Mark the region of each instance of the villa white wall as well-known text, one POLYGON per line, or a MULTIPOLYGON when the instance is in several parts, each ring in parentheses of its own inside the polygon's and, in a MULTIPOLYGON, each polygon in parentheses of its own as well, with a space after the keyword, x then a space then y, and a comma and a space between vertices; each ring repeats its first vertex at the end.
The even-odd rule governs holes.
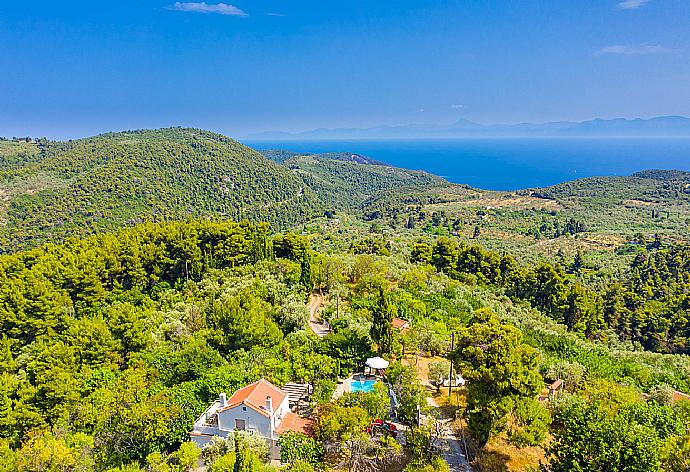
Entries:
POLYGON ((218 413, 219 423, 220 430, 235 431, 235 419, 245 420, 246 426, 246 431, 253 431, 253 433, 266 438, 271 438, 271 419, 265 416, 251 408, 243 405, 238 405, 230 409, 218 413))
MULTIPOLYGON (((235 430, 235 419, 245 420, 246 427, 244 431, 252 431, 255 435, 265 438, 269 447, 271 458, 280 460, 280 449, 277 443, 279 435, 274 432, 282 420, 290 411, 289 400, 287 395, 280 405, 274 405, 274 415, 270 418, 247 406, 242 404, 218 413, 218 427, 206 425, 206 415, 216 412, 218 405, 213 405, 196 420, 194 428, 195 432, 208 434, 227 438, 235 430)), ((190 435, 191 441, 201 449, 212 440, 211 436, 202 436, 190 435)))
POLYGON ((207 444, 211 442, 212 438, 213 437, 205 436, 190 436, 191 441, 200 449, 203 449, 207 444))
POLYGON ((282 419, 290 410, 288 397, 286 396, 282 403, 277 411, 282 419))
POLYGON ((289 401, 288 397, 286 396, 282 403, 279 405, 275 411, 273 429, 275 430, 287 413, 290 412, 289 401))

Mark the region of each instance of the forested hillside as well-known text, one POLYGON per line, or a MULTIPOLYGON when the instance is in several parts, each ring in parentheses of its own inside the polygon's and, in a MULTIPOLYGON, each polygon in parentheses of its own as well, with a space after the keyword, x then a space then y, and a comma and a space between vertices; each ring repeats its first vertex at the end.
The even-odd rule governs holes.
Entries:
POLYGON ((332 209, 349 208, 356 214, 366 213, 368 207, 373 200, 402 195, 412 192, 430 192, 436 196, 443 187, 450 185, 444 179, 422 171, 414 171, 390 166, 380 161, 354 153, 336 152, 315 154, 301 153, 283 150, 262 150, 261 153, 268 158, 286 166, 303 179, 306 185, 319 195, 322 201, 332 209))
POLYGON ((574 206, 603 207, 610 207, 626 201, 633 201, 674 205, 679 205, 690 201, 690 173, 681 171, 648 170, 636 173, 630 176, 616 177, 594 177, 562 183, 548 188, 527 190, 522 192, 542 198, 554 199, 574 206))
POLYGON ((591 221, 590 225, 596 225, 601 228, 629 234, 634 231, 654 233, 660 232, 675 236, 687 231, 690 227, 690 173, 679 171, 650 170, 636 173, 630 176, 612 177, 595 177, 566 182, 547 188, 521 191, 520 194, 553 201, 570 212, 591 221))
POLYGON ((444 179, 425 172, 416 171, 369 163, 365 164, 351 161, 313 155, 315 156, 297 156, 287 160, 284 164, 303 180, 308 187, 314 190, 327 205, 338 207, 346 206, 359 210, 369 199, 392 191, 403 192, 415 189, 419 190, 433 188, 449 184, 444 179))
POLYGON ((66 237, 121 227, 143 221, 157 221, 204 216, 216 218, 246 218, 269 221, 278 227, 304 220, 320 210, 318 198, 286 169, 266 159, 254 151, 220 135, 200 130, 184 129, 116 133, 64 143, 49 143, 40 147, 39 153, 14 158, 14 165, 3 164, 0 171, 0 191, 3 195, 1 246, 5 252, 51 240, 62 240, 66 237))
POLYGON ((385 163, 356 153, 338 152, 334 152, 314 154, 310 153, 302 153, 285 150, 276 150, 270 149, 268 150, 257 150, 263 155, 269 159, 279 163, 283 163, 292 158, 300 156, 306 157, 307 156, 320 159, 328 159, 337 160, 345 162, 351 162, 359 164, 380 165, 388 165, 385 163))
POLYGON ((491 192, 452 184, 430 174, 391 167, 345 154, 307 155, 275 152, 274 162, 228 138, 200 130, 174 128, 109 134, 71 142, 0 142, 1 254, 0 259, 0 465, 9 472, 41 471, 188 472, 201 454, 210 471, 272 471, 264 444, 242 435, 200 451, 188 441, 192 422, 217 397, 263 377, 280 386, 288 382, 309 382, 315 390, 305 411, 314 420, 314 437, 287 436, 283 470, 290 472, 321 470, 447 472, 441 437, 452 427, 473 463, 486 471, 538 469, 545 471, 588 470, 687 471, 690 452, 690 324, 690 178, 685 172, 647 171, 630 176, 583 179, 547 188, 513 192, 491 192), (386 377, 398 401, 396 420, 405 430, 405 447, 387 437, 366 434, 373 420, 391 417, 387 388, 332 398, 337 382, 361 370, 365 358, 377 354, 393 361, 386 377), (451 364, 468 382, 450 395, 439 387, 451 364), (332 330, 320 338, 309 329, 308 301, 332 330), (556 380, 565 382, 556 394, 543 389, 556 380), (409 329, 397 331, 394 316, 410 323, 409 329), (427 422, 417 424, 417 406, 427 422))
POLYGON ((8 252, 50 241, 62 241, 69 236, 90 234, 146 221, 161 221, 200 217, 219 219, 243 219, 269 222, 276 228, 285 228, 323 214, 325 210, 347 209, 360 204, 369 196, 394 188, 429 187, 442 180, 428 174, 374 165, 375 161, 352 159, 352 155, 335 154, 324 157, 296 158, 290 153, 289 167, 272 162, 257 152, 221 135, 197 129, 172 128, 115 133, 68 142, 15 143, 3 141, 0 151, 0 252, 8 252))
MULTIPOLYGON (((273 246, 267 238, 266 226, 199 221, 191 223, 145 224, 121 231, 0 257, 0 377, 0 462, 5 470, 100 470, 153 460, 151 454, 173 451, 187 439, 191 423, 202 407, 222 390, 236 388, 267 372, 247 351, 280 357, 278 346, 294 346, 294 361, 317 363, 298 375, 319 378, 333 375, 334 362, 313 352, 311 339, 304 343, 305 333, 293 335, 289 342, 282 337, 304 325, 303 286, 299 286, 300 265, 287 259, 273 263, 273 246), (8 446, 20 451, 16 457, 8 446)), ((276 371, 275 381, 297 375, 287 371, 276 371)), ((300 369, 295 362, 282 362, 284 367, 300 369)))
POLYGON ((690 307, 688 296, 690 292, 690 248, 686 245, 641 247, 628 269, 617 279, 598 285, 584 283, 575 277, 569 277, 562 266, 545 263, 520 267, 513 256, 487 251, 476 245, 467 246, 446 238, 439 238, 433 246, 423 243, 416 244, 411 252, 413 260, 431 264, 452 278, 476 277, 482 283, 503 287, 507 295, 516 300, 523 300, 572 331, 581 333, 591 339, 605 337, 607 329, 613 331, 620 340, 637 342, 650 351, 690 354, 690 307))
POLYGON ((193 421, 220 392, 230 392, 262 377, 278 385, 291 381, 313 383, 314 437, 286 436, 284 468, 289 471, 341 470, 446 471, 440 439, 445 427, 435 419, 439 411, 451 411, 452 427, 463 432, 470 458, 484 470, 521 470, 541 464, 544 471, 589 470, 677 471, 687 463, 690 416, 687 402, 675 400, 674 389, 690 393, 690 361, 687 356, 649 353, 593 337, 595 325, 583 319, 585 338, 572 332, 555 317, 559 295, 548 288, 579 294, 569 283, 554 279, 535 284, 538 274, 560 271, 530 264, 520 270, 509 259, 474 248, 459 248, 441 239, 433 248, 394 238, 392 229, 360 239, 346 252, 327 249, 335 233, 310 223, 302 236, 291 233, 269 235, 266 224, 194 221, 186 223, 151 223, 0 257, 0 462, 6 471, 188 471, 201 455, 212 471, 231 471, 238 462, 249 471, 271 471, 265 444, 240 434, 200 451, 187 440, 193 421), (407 446, 364 432, 373 419, 390 417, 387 389, 332 397, 338 379, 359 371, 365 359, 375 353, 394 359, 386 375, 398 400, 397 421, 406 427, 407 446), (306 296, 312 292, 325 295, 321 315, 334 329, 322 339, 307 329, 306 296), (451 400, 437 388, 440 372, 447 372, 449 360, 468 382, 465 389, 456 389, 451 400), (563 378, 566 389, 548 401, 536 399, 547 383, 563 378), (391 325, 394 316, 410 321, 411 329, 401 333, 391 325), (417 406, 429 419, 420 427, 416 422, 417 406), (429 402, 443 404, 443 410, 431 407, 429 402))

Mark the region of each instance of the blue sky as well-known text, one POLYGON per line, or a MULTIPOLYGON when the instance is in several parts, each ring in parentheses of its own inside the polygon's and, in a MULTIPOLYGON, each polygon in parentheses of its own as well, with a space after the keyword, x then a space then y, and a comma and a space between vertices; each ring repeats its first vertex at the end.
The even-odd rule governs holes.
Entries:
POLYGON ((261 130, 295 131, 309 128, 415 123, 443 123, 465 118, 484 123, 589 119, 595 117, 644 117, 669 114, 690 115, 690 0, 545 0, 493 1, 383 0, 307 1, 229 0, 225 2, 173 2, 164 0, 20 1, 1 0, 0 7, 0 136, 29 135, 55 138, 78 137, 111 130, 178 125, 208 128, 234 136, 261 130))

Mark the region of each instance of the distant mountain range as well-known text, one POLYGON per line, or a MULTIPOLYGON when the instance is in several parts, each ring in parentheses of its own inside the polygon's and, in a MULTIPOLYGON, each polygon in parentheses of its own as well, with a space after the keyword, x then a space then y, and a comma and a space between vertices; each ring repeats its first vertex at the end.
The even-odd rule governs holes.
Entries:
POLYGON ((462 119, 448 125, 436 125, 416 124, 392 126, 379 126, 367 128, 336 128, 332 129, 322 128, 296 133, 270 131, 248 135, 243 139, 254 140, 368 139, 381 138, 450 138, 473 137, 690 137, 690 118, 682 116, 662 116, 646 119, 636 118, 596 119, 580 122, 568 121, 541 123, 497 124, 485 125, 462 119))

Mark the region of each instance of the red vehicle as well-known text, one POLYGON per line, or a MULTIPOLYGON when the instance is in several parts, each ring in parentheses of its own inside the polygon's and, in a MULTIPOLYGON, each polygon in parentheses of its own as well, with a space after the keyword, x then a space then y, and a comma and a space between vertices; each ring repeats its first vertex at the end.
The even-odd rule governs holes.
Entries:
POLYGON ((392 423, 383 421, 382 419, 375 419, 367 429, 367 433, 373 436, 380 434, 388 434, 395 438, 397 437, 397 427, 392 423))

